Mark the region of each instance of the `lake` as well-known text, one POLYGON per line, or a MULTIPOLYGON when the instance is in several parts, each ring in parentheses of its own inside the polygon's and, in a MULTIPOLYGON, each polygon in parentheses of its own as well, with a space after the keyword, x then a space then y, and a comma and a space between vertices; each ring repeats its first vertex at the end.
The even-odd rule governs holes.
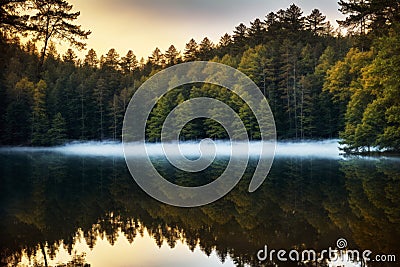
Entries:
MULTIPOLYGON (((249 193, 247 189, 258 160, 251 159, 243 178, 231 192, 216 202, 196 208, 179 208, 160 203, 149 196, 135 183, 128 170, 119 143, 99 143, 74 144, 56 148, 0 148, 0 261, 2 266, 175 266, 271 266, 274 262, 280 266, 299 266, 294 262, 281 262, 276 259, 259 262, 258 252, 267 246, 271 249, 299 250, 312 249, 319 252, 330 247, 335 248, 339 239, 346 239, 348 249, 363 251, 370 250, 372 255, 397 256, 397 262, 369 262, 366 266, 398 266, 400 259, 400 159, 391 157, 344 157, 339 155, 336 141, 279 144, 274 162, 268 177, 257 191, 249 193)), ((174 183, 189 186, 204 184, 217 178, 227 165, 227 159, 217 158, 210 167, 199 173, 190 174, 177 170, 163 158, 154 155, 153 163, 158 171, 174 183)), ((335 262, 324 259, 319 262, 304 262, 304 266, 335 266, 335 262)), ((348 262, 345 266, 362 266, 361 261, 348 262)))

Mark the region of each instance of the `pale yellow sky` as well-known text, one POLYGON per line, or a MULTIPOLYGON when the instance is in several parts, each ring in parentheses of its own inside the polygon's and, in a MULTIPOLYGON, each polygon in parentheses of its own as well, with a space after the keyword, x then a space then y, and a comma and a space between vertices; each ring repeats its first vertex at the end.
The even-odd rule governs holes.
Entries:
MULTIPOLYGON (((142 57, 146 59, 157 46, 164 52, 173 43, 179 50, 183 51, 185 44, 193 37, 198 43, 207 35, 215 44, 224 33, 232 34, 233 28, 242 22, 247 25, 256 18, 264 19, 265 15, 272 11, 276 11, 281 8, 285 9, 293 2, 303 9, 304 15, 308 15, 312 9, 317 8, 332 22, 343 17, 338 10, 337 0, 304 0, 300 1, 286 0, 277 1, 273 0, 172 0, 70 0, 76 10, 82 11, 77 23, 82 25, 83 29, 92 31, 87 44, 87 49, 94 48, 99 56, 106 53, 111 48, 115 48, 121 56, 125 55, 129 49, 133 50, 138 58, 142 57)), ((83 57, 88 51, 80 51, 78 56, 83 57)), ((66 49, 68 45, 63 45, 60 52, 66 49)))
MULTIPOLYGON (((74 243, 73 251, 80 255, 83 251, 86 255, 85 258, 86 262, 92 266, 98 267, 121 266, 159 266, 161 261, 164 267, 189 266, 193 267, 212 266, 235 267, 233 260, 228 256, 223 264, 218 257, 216 252, 212 251, 211 255, 207 256, 197 245, 193 252, 190 250, 186 243, 178 241, 173 249, 164 241, 162 246, 158 247, 153 237, 150 236, 147 230, 144 231, 143 236, 137 231, 134 241, 131 244, 120 230, 118 236, 113 246, 104 238, 97 237, 96 243, 93 249, 90 249, 83 237, 83 233, 80 229, 77 234, 81 237, 74 243)), ((60 248, 53 259, 47 259, 50 266, 56 266, 57 264, 64 263, 71 261, 72 257, 64 247, 60 245, 60 248)), ((40 262, 44 261, 41 250, 37 250, 34 258, 40 262)), ((26 255, 23 255, 22 262, 26 266, 32 266, 32 260, 30 261, 26 255)))

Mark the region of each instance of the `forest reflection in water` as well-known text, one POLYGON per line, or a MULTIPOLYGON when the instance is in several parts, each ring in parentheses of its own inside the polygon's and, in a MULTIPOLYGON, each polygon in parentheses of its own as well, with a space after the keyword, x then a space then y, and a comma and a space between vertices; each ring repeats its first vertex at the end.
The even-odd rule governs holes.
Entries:
MULTIPOLYGON (((334 246, 338 238, 347 238, 349 248, 362 250, 369 249, 375 253, 395 254, 400 258, 400 161, 396 159, 375 158, 321 159, 306 157, 281 157, 276 159, 266 182, 253 194, 246 192, 256 161, 252 161, 244 177, 232 192, 220 200, 206 206, 188 209, 169 206, 152 199, 138 187, 130 175, 122 158, 69 156, 48 152, 16 153, 0 153, 0 215, 0 256, 2 265, 17 266, 24 260, 31 259, 31 266, 52 266, 52 259, 59 259, 62 252, 68 256, 61 262, 66 266, 103 266, 100 259, 91 258, 89 254, 106 241, 110 245, 103 257, 120 259, 119 267, 129 259, 131 266, 168 266, 153 248, 180 248, 173 253, 175 261, 169 266, 187 266, 192 258, 183 258, 185 252, 195 251, 196 256, 205 255, 209 266, 225 263, 238 266, 260 266, 256 253, 265 246, 277 249, 314 249, 318 251, 334 246), (117 243, 123 238, 131 247, 133 253, 139 250, 135 245, 135 240, 146 238, 154 240, 143 250, 153 261, 152 265, 144 258, 132 258, 121 256, 117 243)), ((225 168, 226 162, 220 160, 194 178, 175 169, 160 158, 154 162, 159 171, 178 184, 193 185, 215 179, 225 168)), ((297 263, 279 263, 279 266, 297 266, 297 263)), ((395 266, 393 262, 375 266, 395 266)))

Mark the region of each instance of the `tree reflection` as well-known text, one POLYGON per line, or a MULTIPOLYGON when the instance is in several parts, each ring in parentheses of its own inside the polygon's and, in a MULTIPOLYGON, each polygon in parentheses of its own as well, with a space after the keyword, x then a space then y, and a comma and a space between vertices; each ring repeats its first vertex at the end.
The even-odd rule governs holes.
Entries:
MULTIPOLYGON (((89 266, 83 254, 74 254, 74 248, 79 239, 84 239, 91 250, 95 248, 98 238, 105 239, 113 246, 121 232, 130 243, 146 231, 160 248, 164 243, 173 249, 178 242, 184 242, 192 252, 197 246, 208 256, 215 250, 222 263, 229 255, 238 266, 249 265, 260 266, 255 253, 267 244, 272 248, 299 249, 312 248, 320 250, 333 246, 339 237, 347 237, 350 248, 369 249, 377 253, 398 253, 400 231, 400 165, 392 160, 373 160, 357 159, 340 161, 294 158, 280 159, 276 161, 268 178, 260 189, 252 194, 246 192, 256 163, 251 163, 245 176, 235 189, 223 199, 203 207, 188 209, 174 207, 162 204, 149 197, 138 187, 130 176, 123 159, 66 157, 55 154, 44 153, 32 155, 0 155, 3 163, 0 168, 1 179, 0 196, 1 203, 0 248, 2 265, 15 266, 25 254, 32 260, 42 245, 45 257, 53 259, 62 246, 74 257, 63 266, 89 266)), ((157 163, 161 172, 170 173, 171 179, 183 184, 190 182, 190 178, 168 167, 162 162, 157 163)), ((221 161, 197 176, 211 178, 222 172, 226 164, 221 161)))
POLYGON ((343 162, 341 168, 346 175, 346 180, 345 185, 348 192, 349 215, 347 222, 349 229, 361 247, 374 247, 379 251, 385 253, 390 253, 396 250, 399 252, 400 222, 400 165, 397 159, 378 160, 376 159, 365 160, 356 159, 343 162))

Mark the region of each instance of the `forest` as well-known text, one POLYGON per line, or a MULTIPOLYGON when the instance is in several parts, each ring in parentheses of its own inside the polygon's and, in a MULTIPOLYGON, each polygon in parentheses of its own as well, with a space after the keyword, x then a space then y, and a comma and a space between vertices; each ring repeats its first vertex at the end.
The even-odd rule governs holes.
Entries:
MULTIPOLYGON (((253 80, 267 99, 274 115, 279 140, 294 140, 340 138, 346 153, 366 152, 373 148, 400 152, 400 57, 400 2, 396 0, 339 0, 340 10, 346 17, 336 30, 317 8, 307 15, 295 4, 252 21, 247 25, 242 23, 235 27, 232 34, 224 34, 216 45, 206 37, 200 41, 190 39, 182 52, 172 45, 165 52, 156 47, 148 58, 137 58, 132 49, 121 53, 112 48, 104 55, 98 55, 95 50, 86 48, 85 40, 92 34, 75 23, 81 12, 73 12, 73 6, 65 0, 1 0, 0 8, 0 145, 56 146, 74 140, 121 140, 122 126, 125 110, 133 94, 146 80, 159 71, 173 65, 197 60, 218 62, 237 68, 253 80), (64 41, 72 47, 63 54, 57 52, 56 42, 64 41), (85 58, 77 58, 76 49, 88 49, 85 58)), ((249 107, 233 94, 229 94, 221 88, 207 84, 193 84, 175 89, 159 100, 148 120, 146 135, 149 141, 159 141, 162 124, 169 112, 176 106, 188 99, 201 96, 208 96, 224 101, 236 111, 244 123, 251 139, 259 139, 257 124, 249 107)), ((199 118, 187 124, 180 135, 183 140, 190 140, 207 137, 215 139, 226 139, 227 135, 224 129, 214 121, 199 118)))

